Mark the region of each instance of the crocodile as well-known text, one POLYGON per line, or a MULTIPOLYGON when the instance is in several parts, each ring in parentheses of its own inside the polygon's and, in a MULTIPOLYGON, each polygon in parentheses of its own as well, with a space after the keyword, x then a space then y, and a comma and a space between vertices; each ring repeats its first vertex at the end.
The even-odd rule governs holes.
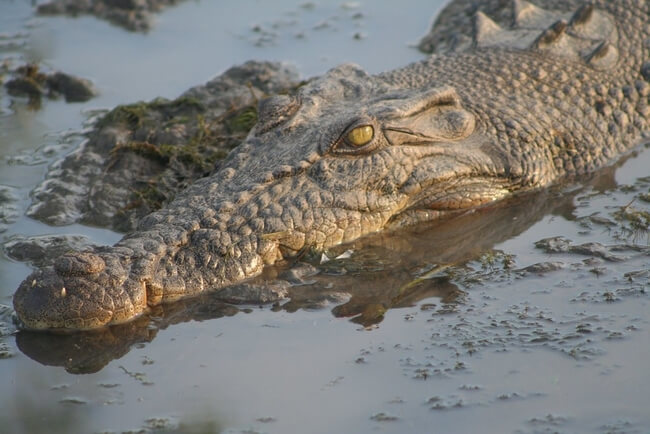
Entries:
MULTIPOLYGON (((291 313, 300 310, 331 308, 331 314, 367 328, 380 323, 389 309, 411 306, 435 296, 437 303, 424 303, 424 309, 453 310, 469 296, 464 292, 481 281, 480 286, 503 279, 502 270, 519 276, 523 273, 542 274, 549 271, 549 267, 563 268, 556 262, 542 262, 517 270, 511 269, 514 260, 493 247, 517 236, 549 214, 566 215, 574 212, 574 199, 592 186, 614 185, 614 170, 617 165, 599 171, 579 188, 568 192, 561 188, 545 189, 514 197, 454 218, 434 221, 401 229, 397 238, 389 231, 378 232, 331 250, 327 254, 347 253, 344 258, 331 260, 315 266, 305 261, 283 268, 269 268, 249 282, 287 285, 288 300, 272 306, 271 310, 291 313), (468 274, 467 263, 478 258, 481 265, 468 274), (415 277, 413 270, 421 270, 415 277), (461 264, 458 268, 449 264, 461 264)), ((249 311, 249 305, 238 306, 217 291, 151 307, 148 314, 126 323, 85 332, 65 333, 43 333, 20 330, 16 335, 16 344, 23 354, 44 365, 61 366, 71 373, 97 372, 112 360, 121 358, 133 348, 156 339, 160 331, 181 323, 206 321, 249 311)))
POLYGON ((458 215, 523 192, 545 188, 561 179, 578 178, 606 165, 648 139, 650 125, 650 5, 646 0, 590 1, 487 1, 480 7, 468 0, 455 0, 440 16, 460 15, 454 38, 434 37, 432 43, 447 44, 443 53, 379 75, 370 75, 356 65, 344 64, 303 85, 292 94, 270 96, 259 103, 257 124, 214 174, 195 182, 165 207, 141 219, 137 228, 113 246, 68 253, 24 279, 14 296, 14 306, 21 328, 40 330, 87 330, 131 321, 156 305, 227 288, 261 273, 264 267, 354 240, 370 233, 458 215))

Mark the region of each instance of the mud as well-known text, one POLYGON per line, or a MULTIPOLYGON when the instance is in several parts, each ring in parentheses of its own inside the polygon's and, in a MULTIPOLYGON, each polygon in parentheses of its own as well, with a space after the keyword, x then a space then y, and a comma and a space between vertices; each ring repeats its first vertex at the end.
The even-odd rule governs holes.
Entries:
POLYGON ((66 102, 85 102, 97 95, 97 91, 92 83, 88 80, 58 71, 44 72, 37 64, 29 63, 9 70, 5 73, 10 76, 4 84, 7 94, 15 98, 19 97, 26 98, 31 109, 40 109, 44 98, 51 99, 64 98, 66 102))
POLYGON ((154 15, 159 12, 182 1, 183 0, 54 0, 38 5, 36 9, 37 13, 43 15, 65 15, 73 17, 86 14, 90 14, 130 31, 139 32, 145 32, 150 30, 154 23, 154 15))

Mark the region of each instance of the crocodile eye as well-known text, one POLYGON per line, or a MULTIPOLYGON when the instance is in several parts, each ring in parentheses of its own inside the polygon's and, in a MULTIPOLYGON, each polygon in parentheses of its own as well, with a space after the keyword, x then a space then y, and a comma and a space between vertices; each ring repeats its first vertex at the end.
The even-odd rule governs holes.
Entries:
POLYGON ((353 129, 347 134, 347 140, 351 145, 359 147, 367 144, 373 139, 374 135, 374 128, 370 125, 363 125, 365 126, 360 126, 353 129))
POLYGON ((367 154, 373 152, 385 142, 382 140, 383 136, 379 132, 381 131, 374 120, 368 119, 357 119, 346 127, 339 138, 331 145, 330 150, 337 155, 347 155, 349 156, 367 154))

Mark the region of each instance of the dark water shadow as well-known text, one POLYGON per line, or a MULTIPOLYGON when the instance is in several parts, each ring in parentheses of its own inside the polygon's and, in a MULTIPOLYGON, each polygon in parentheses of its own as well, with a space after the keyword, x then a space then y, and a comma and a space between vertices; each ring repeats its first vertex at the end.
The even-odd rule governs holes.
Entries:
MULTIPOLYGON (((613 166, 581 182, 581 188, 563 187, 525 194, 473 212, 455 216, 446 220, 372 235, 329 252, 335 259, 322 263, 315 260, 270 268, 250 283, 258 285, 281 280, 292 270, 306 268, 312 271, 291 285, 287 282, 289 299, 272 307, 275 311, 294 312, 301 309, 318 309, 333 305, 332 314, 337 317, 351 317, 352 322, 368 327, 380 323, 388 309, 412 306, 426 299, 433 298, 444 306, 462 302, 464 292, 444 273, 445 267, 461 265, 476 258, 496 245, 520 234, 547 215, 552 214, 575 220, 573 198, 588 186, 601 192, 616 188, 613 166)), ((100 370, 111 361, 123 357, 133 347, 151 342, 160 330, 179 323, 209 320, 232 316, 242 311, 250 312, 250 308, 224 303, 216 292, 153 308, 149 313, 132 322, 95 331, 66 334, 57 334, 21 331, 16 334, 17 347, 27 356, 44 365, 60 366, 72 374, 94 373, 100 370)))

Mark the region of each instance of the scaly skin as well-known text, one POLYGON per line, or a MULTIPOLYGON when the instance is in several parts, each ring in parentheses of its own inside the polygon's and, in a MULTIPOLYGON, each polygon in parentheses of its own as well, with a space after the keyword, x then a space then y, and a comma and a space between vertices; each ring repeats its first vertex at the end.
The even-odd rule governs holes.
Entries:
POLYGON ((61 256, 53 267, 36 271, 23 282, 14 296, 14 305, 23 327, 31 329, 88 329, 129 321, 151 306, 225 287, 260 273, 263 267, 308 249, 324 249, 383 229, 436 218, 496 201, 519 191, 545 187, 562 176, 583 174, 609 163, 620 154, 639 144, 650 130, 650 7, 645 0, 596 1, 594 10, 585 7, 572 16, 581 2, 547 2, 554 12, 522 8, 528 5, 518 1, 515 10, 532 12, 514 23, 515 38, 501 35, 484 15, 478 15, 473 45, 372 77, 355 66, 343 65, 300 88, 295 96, 275 96, 261 103, 258 123, 244 143, 229 156, 219 172, 194 184, 163 209, 144 218, 137 229, 114 246, 61 256), (538 24, 547 25, 557 15, 568 19, 541 33, 538 24))

